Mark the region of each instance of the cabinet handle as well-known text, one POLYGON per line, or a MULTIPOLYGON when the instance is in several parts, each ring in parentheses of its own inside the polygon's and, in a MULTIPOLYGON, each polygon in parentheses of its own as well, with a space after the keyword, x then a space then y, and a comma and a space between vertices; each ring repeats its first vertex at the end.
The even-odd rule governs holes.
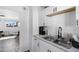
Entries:
POLYGON ((39 43, 37 45, 39 48, 39 43))
POLYGON ((37 40, 36 38, 35 40, 37 40))
POLYGON ((49 53, 49 48, 48 51, 49 53))
POLYGON ((77 20, 77 27, 78 25, 78 18, 77 20))
POLYGON ((52 51, 48 49, 48 52, 50 52, 52 51))

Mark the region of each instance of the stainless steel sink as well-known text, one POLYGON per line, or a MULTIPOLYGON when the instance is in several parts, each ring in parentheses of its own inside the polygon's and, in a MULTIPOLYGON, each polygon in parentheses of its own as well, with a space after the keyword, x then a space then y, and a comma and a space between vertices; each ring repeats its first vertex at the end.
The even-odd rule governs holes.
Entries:
POLYGON ((43 36, 45 37, 41 37, 44 39, 54 43, 62 46, 69 49, 73 46, 72 45, 70 41, 65 41, 64 38, 59 38, 56 36, 43 36))
POLYGON ((57 39, 53 36, 43 36, 45 37, 41 37, 44 38, 46 40, 54 42, 53 41, 57 39))

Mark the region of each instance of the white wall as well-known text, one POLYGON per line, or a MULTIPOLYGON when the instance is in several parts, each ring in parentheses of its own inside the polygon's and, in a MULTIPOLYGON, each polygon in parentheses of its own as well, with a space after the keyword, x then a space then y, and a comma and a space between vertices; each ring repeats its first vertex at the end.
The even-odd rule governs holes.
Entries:
MULTIPOLYGON (((58 29, 58 27, 61 26, 63 30, 63 36, 65 32, 66 33, 73 33, 71 34, 77 33, 78 29, 76 26, 76 15, 74 11, 72 12, 66 13, 54 16, 49 17, 45 15, 44 18, 45 16, 43 23, 44 21, 46 26, 47 25, 48 26, 48 30, 49 34, 53 35, 57 35, 58 31, 57 33, 58 29)), ((39 24, 40 24, 40 23, 39 22, 39 24)))
POLYGON ((19 47, 20 51, 27 51, 29 48, 29 35, 30 37, 29 30, 30 29, 29 26, 30 26, 29 23, 30 23, 29 18, 29 7, 27 6, 0 6, 1 9, 10 10, 15 12, 19 14, 19 18, 20 24, 21 24, 19 28, 15 29, 16 28, 12 29, 14 28, 9 28, 8 30, 8 28, 5 30, 12 31, 20 30, 20 36, 19 45, 20 43, 19 47), (25 7, 25 11, 24 9, 25 7))

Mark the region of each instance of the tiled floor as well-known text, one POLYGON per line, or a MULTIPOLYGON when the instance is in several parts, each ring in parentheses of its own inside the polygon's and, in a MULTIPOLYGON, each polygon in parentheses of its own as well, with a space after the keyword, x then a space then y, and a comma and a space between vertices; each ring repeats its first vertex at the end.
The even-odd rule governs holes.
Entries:
POLYGON ((19 46, 19 40, 17 39, 10 39, 6 40, 1 40, 0 43, 0 52, 18 52, 19 46))

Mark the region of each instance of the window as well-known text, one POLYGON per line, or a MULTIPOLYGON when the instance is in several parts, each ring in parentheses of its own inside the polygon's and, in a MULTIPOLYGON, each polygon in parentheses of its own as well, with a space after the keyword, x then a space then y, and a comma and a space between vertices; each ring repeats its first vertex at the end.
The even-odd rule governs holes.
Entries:
POLYGON ((18 21, 10 19, 11 20, 0 20, 0 25, 2 25, 3 27, 3 25, 7 27, 18 27, 18 21))

